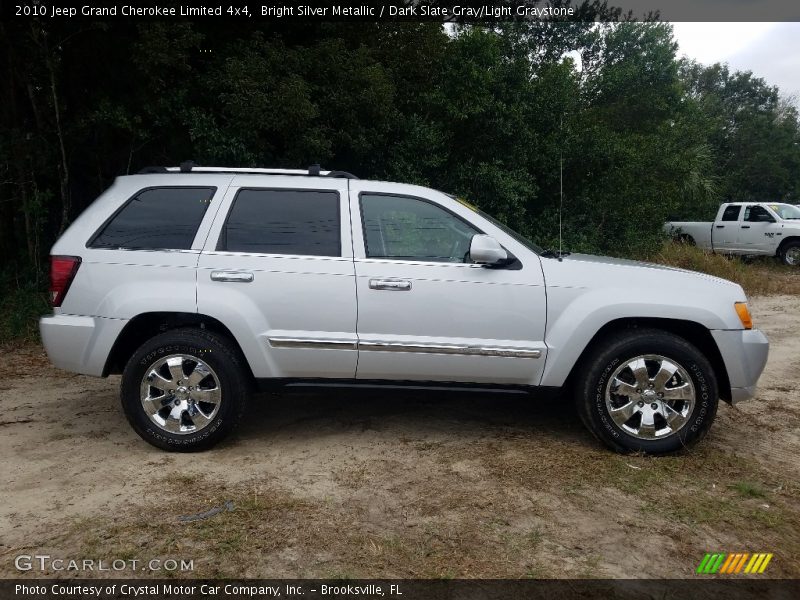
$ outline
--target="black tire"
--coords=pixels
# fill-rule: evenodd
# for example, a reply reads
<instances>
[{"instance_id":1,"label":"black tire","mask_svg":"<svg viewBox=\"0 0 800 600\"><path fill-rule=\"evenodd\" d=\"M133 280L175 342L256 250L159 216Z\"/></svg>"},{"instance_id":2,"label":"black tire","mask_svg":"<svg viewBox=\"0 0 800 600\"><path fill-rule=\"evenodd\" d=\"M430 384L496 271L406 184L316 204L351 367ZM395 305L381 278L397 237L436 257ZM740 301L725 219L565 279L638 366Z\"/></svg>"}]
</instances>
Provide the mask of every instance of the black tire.
<instances>
[{"instance_id":1,"label":"black tire","mask_svg":"<svg viewBox=\"0 0 800 600\"><path fill-rule=\"evenodd\" d=\"M696 243L693 237L687 234L682 234L679 239L679 243L683 244L687 246L696 246Z\"/></svg>"},{"instance_id":2,"label":"black tire","mask_svg":"<svg viewBox=\"0 0 800 600\"><path fill-rule=\"evenodd\" d=\"M227 436L236 428L246 408L250 391L250 381L243 364L244 359L232 343L222 336L197 328L186 328L168 331L152 338L143 344L131 357L124 370L121 383L121 395L122 407L129 422L138 435L151 444L167 451L191 452L207 450ZM204 380L206 386L219 391L219 401L207 406L217 406L215 411L197 431L184 433L172 433L151 419L143 405L141 388L145 375L156 363L174 355L196 357L210 369L212 378ZM180 417L181 428L187 418L188 428L195 427L191 419L183 412ZM165 394L162 402L166 402L164 409L168 414L172 406L170 398ZM187 359L181 368L185 374L187 369L191 369L192 361Z\"/></svg>"},{"instance_id":3,"label":"black tire","mask_svg":"<svg viewBox=\"0 0 800 600\"><path fill-rule=\"evenodd\" d=\"M613 336L579 363L575 389L576 408L584 424L601 442L617 452L642 452L655 455L673 453L693 445L706 435L715 417L718 404L718 385L711 364L697 348L679 336L656 329L633 329ZM612 375L628 361L648 355L655 355L666 358L686 372L694 388L694 405L676 404L679 408L685 406L687 411L684 424L675 431L654 439L642 439L626 431L612 417L606 401L606 391L610 390ZM636 415L622 425L630 428L635 427ZM647 362L648 372L659 363ZM659 415L656 423L667 426ZM622 397L610 396L615 400ZM625 404L629 399L619 402Z\"/></svg>"},{"instance_id":4,"label":"black tire","mask_svg":"<svg viewBox=\"0 0 800 600\"><path fill-rule=\"evenodd\" d=\"M782 264L789 266L800 266L797 262L791 262L787 256L788 250L793 250L800 249L800 241L796 240L793 240L788 242L781 246L778 253L778 257Z\"/></svg>"}]
</instances>

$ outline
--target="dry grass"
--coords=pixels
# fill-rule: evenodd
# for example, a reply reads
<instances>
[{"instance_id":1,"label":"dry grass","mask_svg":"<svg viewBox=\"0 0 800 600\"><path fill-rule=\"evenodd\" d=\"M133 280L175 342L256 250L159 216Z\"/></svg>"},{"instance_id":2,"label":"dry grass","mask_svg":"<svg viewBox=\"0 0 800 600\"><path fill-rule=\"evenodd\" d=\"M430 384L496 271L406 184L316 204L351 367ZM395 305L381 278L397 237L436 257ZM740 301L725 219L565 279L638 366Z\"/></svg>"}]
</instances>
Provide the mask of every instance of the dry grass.
<instances>
[{"instance_id":1,"label":"dry grass","mask_svg":"<svg viewBox=\"0 0 800 600\"><path fill-rule=\"evenodd\" d=\"M19 339L15 342L8 342L0 343L0 354L3 358L0 362L0 378L14 377L23 374L30 374L50 372L53 368L41 344L37 342Z\"/></svg>"},{"instance_id":2,"label":"dry grass","mask_svg":"<svg viewBox=\"0 0 800 600\"><path fill-rule=\"evenodd\" d=\"M519 565L520 556L531 555L542 538L538 530L512 529L507 521L484 515L468 523L453 522L434 516L408 527L391 518L382 528L370 523L362 506L300 499L278 488L252 482L236 486L220 485L201 477L163 482L160 496L150 508L133 510L122 518L83 519L73 522L65 533L52 541L53 547L68 547L86 556L103 555L127 559L145 556L149 558L193 558L194 572L160 572L167 577L263 577L279 572L291 572L294 576L342 579L376 576L442 578L532 574L542 567L531 558ZM233 500L234 509L197 522L180 523L177 514L202 512ZM444 496L452 511L471 502L465 492L458 497Z\"/></svg>"},{"instance_id":3,"label":"dry grass","mask_svg":"<svg viewBox=\"0 0 800 600\"><path fill-rule=\"evenodd\" d=\"M660 548L660 560L680 565L716 548L764 547L782 557L772 568L776 576L796 573L800 526L796 484L778 480L757 463L707 444L685 455L657 459L641 456L622 456L552 438L531 439L512 426L491 439L441 445L433 455L412 445L407 449L428 463L427 476L390 460L391 468L378 459L354 465L355 478L349 472L336 474L347 491L342 498L302 498L264 478L230 486L200 475L171 475L154 485L153 498L114 516L75 521L52 545L82 556L194 558L194 573L163 573L179 577L261 577L275 575L332 578L395 577L422 578L499 577L609 577L608 557L640 535L646 548ZM177 515L199 513L233 500L236 509L199 521L181 524ZM379 490L393 499L393 506L379 505L373 496ZM555 556L562 562L556 572L551 565ZM634 545L624 552L642 552Z\"/></svg>"},{"instance_id":4,"label":"dry grass","mask_svg":"<svg viewBox=\"0 0 800 600\"><path fill-rule=\"evenodd\" d=\"M665 244L657 254L646 258L651 262L705 273L736 282L743 287L748 295L800 294L800 268L786 266L778 263L776 259L771 257L755 258L745 260L739 257L729 257L701 249L695 246L677 242L670 242Z\"/></svg>"}]
</instances>

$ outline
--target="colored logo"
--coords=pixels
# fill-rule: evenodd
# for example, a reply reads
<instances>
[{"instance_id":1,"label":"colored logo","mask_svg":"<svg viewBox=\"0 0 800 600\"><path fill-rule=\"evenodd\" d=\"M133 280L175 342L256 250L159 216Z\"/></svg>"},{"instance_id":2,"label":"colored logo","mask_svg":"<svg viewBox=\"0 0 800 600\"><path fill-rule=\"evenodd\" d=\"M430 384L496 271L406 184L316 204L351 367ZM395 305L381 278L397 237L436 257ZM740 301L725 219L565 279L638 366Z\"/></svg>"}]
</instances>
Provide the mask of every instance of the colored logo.
<instances>
[{"instance_id":1,"label":"colored logo","mask_svg":"<svg viewBox=\"0 0 800 600\"><path fill-rule=\"evenodd\" d=\"M752 554L748 553L706 553L696 571L699 574L762 574L773 557L773 553L756 553Z\"/></svg>"}]
</instances>

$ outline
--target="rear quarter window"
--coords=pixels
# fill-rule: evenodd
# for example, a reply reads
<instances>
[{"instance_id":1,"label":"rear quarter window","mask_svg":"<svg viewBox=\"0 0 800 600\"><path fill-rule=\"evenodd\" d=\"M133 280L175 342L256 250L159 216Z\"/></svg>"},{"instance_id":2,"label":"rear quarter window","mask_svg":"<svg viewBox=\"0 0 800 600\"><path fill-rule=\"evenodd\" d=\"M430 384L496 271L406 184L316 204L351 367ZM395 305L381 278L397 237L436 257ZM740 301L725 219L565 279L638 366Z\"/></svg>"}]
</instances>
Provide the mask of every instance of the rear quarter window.
<instances>
[{"instance_id":1,"label":"rear quarter window","mask_svg":"<svg viewBox=\"0 0 800 600\"><path fill-rule=\"evenodd\" d=\"M741 210L741 206L737 205L731 205L726 207L723 214L721 221L737 221Z\"/></svg>"},{"instance_id":2,"label":"rear quarter window","mask_svg":"<svg viewBox=\"0 0 800 600\"><path fill-rule=\"evenodd\" d=\"M216 189L212 187L154 187L141 190L126 202L98 231L89 242L88 247L102 249L138 249L147 250L170 249L182 250L190 249L198 229Z\"/></svg>"}]
</instances>

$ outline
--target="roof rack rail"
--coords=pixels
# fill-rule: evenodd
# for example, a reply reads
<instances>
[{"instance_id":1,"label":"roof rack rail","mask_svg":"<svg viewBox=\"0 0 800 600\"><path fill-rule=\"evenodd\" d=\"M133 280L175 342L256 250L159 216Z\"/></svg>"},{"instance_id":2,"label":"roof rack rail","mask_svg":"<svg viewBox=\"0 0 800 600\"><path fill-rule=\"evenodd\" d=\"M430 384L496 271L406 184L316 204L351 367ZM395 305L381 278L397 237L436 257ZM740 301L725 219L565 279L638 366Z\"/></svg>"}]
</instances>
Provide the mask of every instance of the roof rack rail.
<instances>
[{"instance_id":1,"label":"roof rack rail","mask_svg":"<svg viewBox=\"0 0 800 600\"><path fill-rule=\"evenodd\" d=\"M149 166L140 170L137 174L178 173L217 173L250 174L290 175L299 176L315 176L337 178L358 179L358 177L346 171L328 171L322 170L319 164L312 165L307 169L254 168L199 166L192 161L184 161L177 167Z\"/></svg>"}]
</instances>

